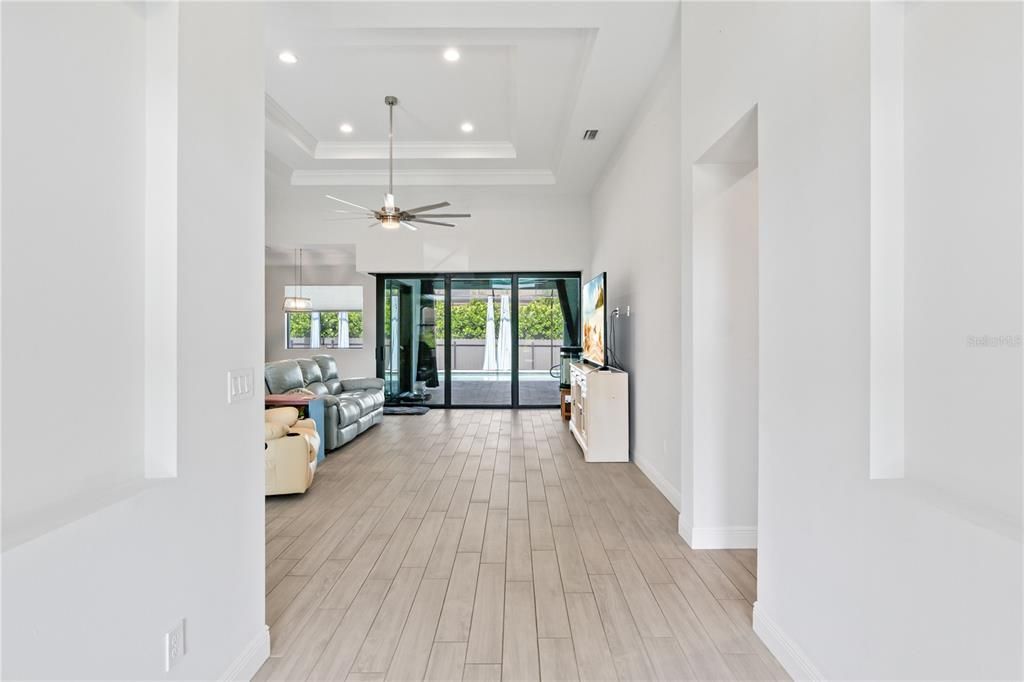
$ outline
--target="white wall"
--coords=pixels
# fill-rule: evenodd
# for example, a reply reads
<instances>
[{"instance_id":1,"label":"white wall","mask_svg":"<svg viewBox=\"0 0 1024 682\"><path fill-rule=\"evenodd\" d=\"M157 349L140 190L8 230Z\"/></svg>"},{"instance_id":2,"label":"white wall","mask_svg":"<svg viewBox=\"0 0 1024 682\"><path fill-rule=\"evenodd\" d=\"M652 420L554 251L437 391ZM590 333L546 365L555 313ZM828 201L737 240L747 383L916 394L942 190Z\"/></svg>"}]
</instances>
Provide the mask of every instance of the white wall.
<instances>
[{"instance_id":1,"label":"white wall","mask_svg":"<svg viewBox=\"0 0 1024 682\"><path fill-rule=\"evenodd\" d=\"M226 370L262 365L263 285L263 96L262 12L252 5L183 3L180 8L178 107L178 267L178 477L144 484L139 491L107 506L94 505L66 525L3 552L3 677L14 679L217 679L250 647L266 647L263 587L263 474L259 400L226 405ZM143 462L140 393L142 379L144 131L141 6L103 3L46 4L3 4L3 351L3 435L4 517L29 503L26 492L39 491L44 503L69 504L82 495L97 503L124 477L138 478ZM163 634L185 617L187 655L170 674L163 673ZM38 287L44 298L20 301L16 296L28 282ZM211 297L231 305L209 305Z\"/></svg>"},{"instance_id":2,"label":"white wall","mask_svg":"<svg viewBox=\"0 0 1024 682\"><path fill-rule=\"evenodd\" d=\"M869 480L870 66L869 7L864 3L683 4L683 263L689 263L692 205L690 167L721 132L756 104L759 112L760 251L760 442L758 599L754 625L792 673L838 679L1021 678L1021 552L1019 515L1007 529L922 492L912 481ZM929 182L929 198L954 193L957 207L974 206L985 212L972 219L950 216L962 225L955 241L923 241L938 262L956 262L955 278L978 274L986 284L953 291L937 284L932 292L935 305L949 303L947 327L933 327L932 343L949 350L975 327L1020 330L1021 52L1021 6L920 4L906 16L910 37L915 19L952 11L929 35L935 50L954 50L956 68L930 67L935 78L949 78L945 105L927 110L934 127L945 132L932 151L944 167ZM1004 476L1013 494L1020 494L1020 348L968 360L957 351L939 354L959 391L981 397L991 386L1000 400L997 433L984 433L992 421L959 417L954 426L936 425L934 412L925 433L955 432L948 447L919 441L921 450L907 454L939 465L950 462L953 447L958 467L968 458L989 471L961 489L1002 491L990 481ZM946 183L947 172L959 178L997 170L987 183ZM978 103L970 79L982 78L984 98ZM1001 373L969 371L973 362L998 368ZM914 419L908 387L908 449ZM974 137L976 145L960 145L957 136ZM983 311L978 320L964 313L975 306ZM684 423L691 417L684 404L679 416ZM907 116L918 106L908 99ZM950 468L937 477L949 482Z\"/></svg>"},{"instance_id":3,"label":"white wall","mask_svg":"<svg viewBox=\"0 0 1024 682\"><path fill-rule=\"evenodd\" d=\"M685 540L695 548L756 547L757 510L758 384L758 295L758 194L757 171L750 163L716 163L694 165L693 258L693 518L681 522Z\"/></svg>"},{"instance_id":4,"label":"white wall","mask_svg":"<svg viewBox=\"0 0 1024 682\"><path fill-rule=\"evenodd\" d=\"M266 269L266 310L265 355L267 361L295 358L307 358L315 354L327 354L335 357L341 377L376 377L375 348L376 310L376 281L374 277L356 272L353 264L303 266L303 283L311 285L357 285L363 287L363 348L337 349L324 348L313 350L290 350L285 347L285 315L282 311L283 288L294 283L294 270L290 265L268 265Z\"/></svg>"},{"instance_id":5,"label":"white wall","mask_svg":"<svg viewBox=\"0 0 1024 682\"><path fill-rule=\"evenodd\" d=\"M100 268L84 262L86 256L104 252L142 255L145 214L145 16L128 4L102 6L12 5L3 6L3 226L3 314L6 319L3 363L4 423L25 425L40 422L41 406L23 395L42 390L62 373L92 397L64 413L47 440L61 447L66 461L54 467L54 456L42 456L40 433L31 429L4 429L3 507L4 538L19 534L37 517L55 515L54 508L76 498L91 498L114 486L127 485L143 477L143 413L141 403L120 398L143 391L142 258L119 258ZM119 447L113 447L103 438L78 438L109 419L109 405L121 403ZM78 23L96 30L64 34L59 28ZM105 335L93 333L101 309ZM112 365L118 368L116 384L110 380ZM79 109L72 122L68 117L70 107ZM58 163L62 182L51 171ZM87 60L90 71L79 70Z\"/></svg>"},{"instance_id":6,"label":"white wall","mask_svg":"<svg viewBox=\"0 0 1024 682\"><path fill-rule=\"evenodd\" d=\"M457 219L457 228L422 226L417 232L368 229L369 221L329 222L336 204L323 197L327 192L365 206L380 207L383 189L362 187L293 187L275 176L270 185L267 243L274 246L356 244L356 270L363 273L529 270L584 270L589 264L589 218L586 196L561 194L544 187L405 187L395 190L400 206L412 207L446 200L451 203L450 212L471 213L472 219Z\"/></svg>"},{"instance_id":7,"label":"white wall","mask_svg":"<svg viewBox=\"0 0 1024 682\"><path fill-rule=\"evenodd\" d=\"M591 199L593 253L587 273L608 272L608 309L620 307L624 314L617 320L609 318L615 332L615 355L630 375L630 449L633 460L677 508L692 501L680 498L680 450L691 439L687 424L680 426L679 407L689 408L690 381L680 359L690 344L690 330L678 337L675 330L681 330L681 268L676 254L680 252L681 220L679 213L680 159L680 91L679 42L676 38L667 52L666 60L613 159L595 187ZM627 304L632 310L629 318L624 315Z\"/></svg>"},{"instance_id":8,"label":"white wall","mask_svg":"<svg viewBox=\"0 0 1024 682\"><path fill-rule=\"evenodd\" d=\"M996 516L1021 518L1021 432L1006 429L1021 418L1021 198L1021 25L1007 20L1007 13L959 5L932 7L927 4L908 8L906 15L905 105L906 195L906 475ZM1017 335L1013 343L996 347L971 345L969 337L1001 337Z\"/></svg>"}]
</instances>

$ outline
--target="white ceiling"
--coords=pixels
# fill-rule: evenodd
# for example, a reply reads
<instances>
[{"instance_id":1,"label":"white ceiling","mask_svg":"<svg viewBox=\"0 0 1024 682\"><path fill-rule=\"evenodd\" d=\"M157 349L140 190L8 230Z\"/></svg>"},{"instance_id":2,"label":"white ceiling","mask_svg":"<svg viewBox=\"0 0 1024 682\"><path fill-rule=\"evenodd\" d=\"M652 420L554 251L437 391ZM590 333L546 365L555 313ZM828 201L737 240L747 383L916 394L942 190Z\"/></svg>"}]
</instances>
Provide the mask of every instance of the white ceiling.
<instances>
[{"instance_id":1,"label":"white ceiling","mask_svg":"<svg viewBox=\"0 0 1024 682\"><path fill-rule=\"evenodd\" d=\"M572 192L588 192L639 106L661 63L677 25L677 2L482 2L383 2L279 3L268 6L266 26L267 144L269 169L295 186L381 186L386 185L387 117L384 95L395 95L401 101L395 112L396 186L531 185ZM276 58L281 49L295 52L299 63L287 66ZM445 62L441 53L452 45L463 55L457 63ZM580 138L587 127L601 130L597 141L585 142ZM476 129L470 135L459 130L462 121L471 121ZM355 129L347 136L338 130L343 121Z\"/></svg>"}]
</instances>

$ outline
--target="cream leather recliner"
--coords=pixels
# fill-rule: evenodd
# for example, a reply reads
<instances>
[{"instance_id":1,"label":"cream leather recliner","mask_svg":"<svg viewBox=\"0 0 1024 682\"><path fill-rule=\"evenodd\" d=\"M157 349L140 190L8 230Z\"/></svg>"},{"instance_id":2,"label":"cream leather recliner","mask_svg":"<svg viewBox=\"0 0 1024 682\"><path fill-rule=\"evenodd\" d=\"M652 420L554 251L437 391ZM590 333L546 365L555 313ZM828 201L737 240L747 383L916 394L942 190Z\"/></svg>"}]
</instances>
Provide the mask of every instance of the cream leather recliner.
<instances>
[{"instance_id":1,"label":"cream leather recliner","mask_svg":"<svg viewBox=\"0 0 1024 682\"><path fill-rule=\"evenodd\" d=\"M265 454L266 472L265 495L303 493L311 486L316 470L320 436L316 430L315 423L310 419L299 420L299 411L292 406L265 410Z\"/></svg>"}]
</instances>

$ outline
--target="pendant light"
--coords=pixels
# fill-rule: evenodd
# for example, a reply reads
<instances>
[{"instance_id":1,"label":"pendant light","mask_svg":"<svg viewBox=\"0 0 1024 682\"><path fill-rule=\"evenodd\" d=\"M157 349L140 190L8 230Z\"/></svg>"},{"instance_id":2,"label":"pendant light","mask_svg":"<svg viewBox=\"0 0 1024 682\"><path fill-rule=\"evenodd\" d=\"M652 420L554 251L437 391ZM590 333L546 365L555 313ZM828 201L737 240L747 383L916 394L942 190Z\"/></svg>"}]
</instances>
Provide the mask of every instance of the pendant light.
<instances>
[{"instance_id":1,"label":"pendant light","mask_svg":"<svg viewBox=\"0 0 1024 682\"><path fill-rule=\"evenodd\" d=\"M302 249L297 249L293 261L294 274L296 278L293 282L297 280L297 296L286 296L284 299L283 310L288 313L309 312L312 310L312 303L310 298L302 296Z\"/></svg>"}]
</instances>

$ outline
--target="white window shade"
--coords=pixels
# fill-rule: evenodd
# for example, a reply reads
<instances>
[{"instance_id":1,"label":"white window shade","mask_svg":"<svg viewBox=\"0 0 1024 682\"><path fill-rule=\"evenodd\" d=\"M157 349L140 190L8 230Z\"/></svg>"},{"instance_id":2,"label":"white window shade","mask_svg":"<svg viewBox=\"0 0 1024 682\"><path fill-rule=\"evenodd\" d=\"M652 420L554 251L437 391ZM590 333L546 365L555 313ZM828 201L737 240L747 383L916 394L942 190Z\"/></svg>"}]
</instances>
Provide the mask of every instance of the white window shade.
<instances>
[{"instance_id":1,"label":"white window shade","mask_svg":"<svg viewBox=\"0 0 1024 682\"><path fill-rule=\"evenodd\" d=\"M312 310L321 311L361 311L363 307L363 286L331 285L305 285L301 287L302 296L310 298L312 302ZM284 286L284 297L299 296L299 286Z\"/></svg>"}]
</instances>

